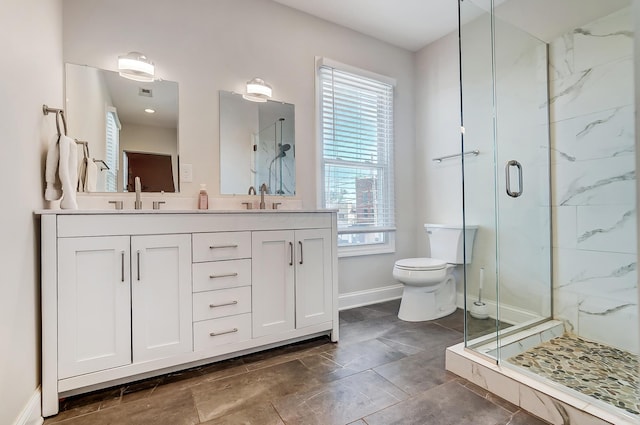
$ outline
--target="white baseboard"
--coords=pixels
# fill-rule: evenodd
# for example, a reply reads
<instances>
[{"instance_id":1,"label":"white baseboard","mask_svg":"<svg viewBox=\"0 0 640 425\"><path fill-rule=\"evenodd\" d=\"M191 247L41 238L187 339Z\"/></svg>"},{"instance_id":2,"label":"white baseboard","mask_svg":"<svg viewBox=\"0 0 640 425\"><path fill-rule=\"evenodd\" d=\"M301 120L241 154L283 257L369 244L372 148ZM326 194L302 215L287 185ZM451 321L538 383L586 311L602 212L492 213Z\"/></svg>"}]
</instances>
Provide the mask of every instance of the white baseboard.
<instances>
[{"instance_id":1,"label":"white baseboard","mask_svg":"<svg viewBox=\"0 0 640 425\"><path fill-rule=\"evenodd\" d=\"M41 425L45 422L41 414L41 389L42 388L38 387L21 413L17 419L14 423L14 425Z\"/></svg>"},{"instance_id":2,"label":"white baseboard","mask_svg":"<svg viewBox=\"0 0 640 425\"><path fill-rule=\"evenodd\" d=\"M366 290L347 293L339 295L338 310L345 310L392 300L402 298L403 284L397 284L388 286ZM540 317L528 311L509 305L502 305L500 309L500 320L510 324L518 324L538 320ZM482 301L487 304L490 317L495 319L497 307L495 301L486 299ZM457 292L457 306L464 309L464 294ZM468 301L472 303L474 299Z\"/></svg>"},{"instance_id":3,"label":"white baseboard","mask_svg":"<svg viewBox=\"0 0 640 425\"><path fill-rule=\"evenodd\" d=\"M403 285L401 284L394 285L366 290L347 293L339 295L338 306L338 310L345 310L397 299L402 298Z\"/></svg>"},{"instance_id":4,"label":"white baseboard","mask_svg":"<svg viewBox=\"0 0 640 425\"><path fill-rule=\"evenodd\" d=\"M500 320L513 325L536 320L541 318L539 316L525 310L523 310L513 306L503 304L500 308ZM488 306L489 315L492 319L496 319L497 306L495 301L491 300L483 299L483 302ZM464 293L457 293L457 306L462 309L464 306ZM476 299L472 298L468 300L469 306Z\"/></svg>"}]
</instances>

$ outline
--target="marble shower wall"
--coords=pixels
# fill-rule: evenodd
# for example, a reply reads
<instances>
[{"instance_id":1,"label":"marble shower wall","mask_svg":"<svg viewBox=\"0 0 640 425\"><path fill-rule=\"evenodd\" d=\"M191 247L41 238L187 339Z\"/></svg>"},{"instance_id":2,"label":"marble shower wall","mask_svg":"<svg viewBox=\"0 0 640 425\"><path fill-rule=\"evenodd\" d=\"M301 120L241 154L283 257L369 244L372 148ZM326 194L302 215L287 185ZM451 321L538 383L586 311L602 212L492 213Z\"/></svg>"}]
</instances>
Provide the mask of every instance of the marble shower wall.
<instances>
[{"instance_id":1,"label":"marble shower wall","mask_svg":"<svg viewBox=\"0 0 640 425\"><path fill-rule=\"evenodd\" d=\"M639 353L638 331L635 184L636 186L633 80L633 35L630 9L627 8L571 31L549 43L549 56L551 143L554 288L554 317L564 321L568 328L580 336L633 352Z\"/></svg>"}]
</instances>

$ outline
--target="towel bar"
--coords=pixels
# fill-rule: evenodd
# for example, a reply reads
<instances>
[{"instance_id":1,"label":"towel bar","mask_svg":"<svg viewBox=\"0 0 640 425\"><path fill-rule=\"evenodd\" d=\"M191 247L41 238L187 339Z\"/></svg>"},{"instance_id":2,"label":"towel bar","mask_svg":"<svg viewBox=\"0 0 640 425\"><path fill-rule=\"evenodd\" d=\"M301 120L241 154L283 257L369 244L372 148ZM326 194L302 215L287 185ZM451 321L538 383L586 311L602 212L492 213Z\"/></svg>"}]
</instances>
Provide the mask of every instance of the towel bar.
<instances>
[{"instance_id":1,"label":"towel bar","mask_svg":"<svg viewBox=\"0 0 640 425\"><path fill-rule=\"evenodd\" d=\"M475 150L471 151L468 151L440 157L434 158L432 160L439 163L446 159L449 159L465 155L469 155L478 156L480 152L478 151L480 150Z\"/></svg>"},{"instance_id":2,"label":"towel bar","mask_svg":"<svg viewBox=\"0 0 640 425\"><path fill-rule=\"evenodd\" d=\"M96 163L101 163L104 167L103 169L101 166L101 171L110 170L110 168L106 163L104 160L92 158L92 160Z\"/></svg>"}]
</instances>

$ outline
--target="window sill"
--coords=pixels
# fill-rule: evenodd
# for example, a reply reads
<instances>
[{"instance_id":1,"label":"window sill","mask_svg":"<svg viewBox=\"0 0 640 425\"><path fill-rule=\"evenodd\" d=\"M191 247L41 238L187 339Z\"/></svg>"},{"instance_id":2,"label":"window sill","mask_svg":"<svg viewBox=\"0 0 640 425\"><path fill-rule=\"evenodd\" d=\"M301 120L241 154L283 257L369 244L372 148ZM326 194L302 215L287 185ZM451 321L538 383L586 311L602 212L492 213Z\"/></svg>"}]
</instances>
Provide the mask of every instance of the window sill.
<instances>
[{"instance_id":1,"label":"window sill","mask_svg":"<svg viewBox=\"0 0 640 425\"><path fill-rule=\"evenodd\" d=\"M369 245L359 246L350 246L338 247L338 258L350 257L363 256L383 254L395 253L395 243L389 243L373 246Z\"/></svg>"}]
</instances>

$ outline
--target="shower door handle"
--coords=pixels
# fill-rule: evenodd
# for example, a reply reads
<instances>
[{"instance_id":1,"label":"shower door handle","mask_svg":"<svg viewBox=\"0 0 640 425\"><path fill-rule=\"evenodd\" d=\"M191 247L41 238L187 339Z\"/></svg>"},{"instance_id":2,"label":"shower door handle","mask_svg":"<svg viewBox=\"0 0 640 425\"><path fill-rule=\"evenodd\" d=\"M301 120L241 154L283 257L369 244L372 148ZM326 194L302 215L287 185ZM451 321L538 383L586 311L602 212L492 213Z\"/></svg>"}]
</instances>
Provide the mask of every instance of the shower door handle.
<instances>
[{"instance_id":1,"label":"shower door handle","mask_svg":"<svg viewBox=\"0 0 640 425\"><path fill-rule=\"evenodd\" d=\"M506 185L506 191L507 195L513 198L516 198L522 195L523 191L523 179L522 166L517 160L511 160L506 163L505 167ZM511 188L510 169L515 166L518 173L518 191L512 191Z\"/></svg>"}]
</instances>

